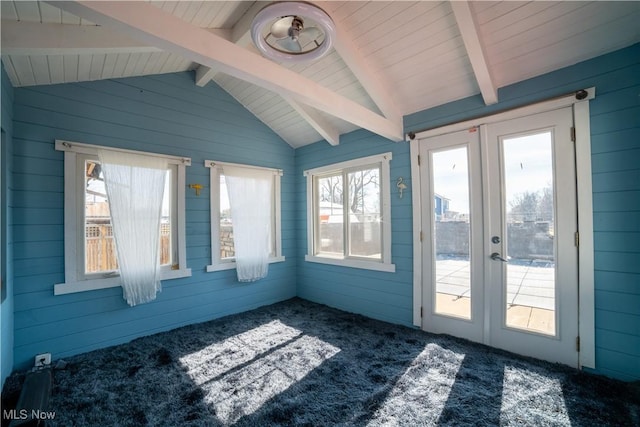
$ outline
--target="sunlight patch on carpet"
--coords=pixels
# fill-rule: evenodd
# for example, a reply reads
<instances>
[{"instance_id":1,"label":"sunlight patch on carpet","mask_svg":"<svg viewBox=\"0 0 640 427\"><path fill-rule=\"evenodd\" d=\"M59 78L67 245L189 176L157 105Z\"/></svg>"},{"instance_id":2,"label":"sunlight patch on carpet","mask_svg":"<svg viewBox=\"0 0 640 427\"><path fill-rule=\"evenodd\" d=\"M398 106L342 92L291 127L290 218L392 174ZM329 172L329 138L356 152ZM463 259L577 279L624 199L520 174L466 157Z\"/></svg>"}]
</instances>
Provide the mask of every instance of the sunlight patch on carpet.
<instances>
[{"instance_id":1,"label":"sunlight patch on carpet","mask_svg":"<svg viewBox=\"0 0 640 427\"><path fill-rule=\"evenodd\" d=\"M547 376L538 372L506 365L504 371L501 411L502 414L511 414L515 412L519 413L519 420L533 421L537 424L548 424L571 425L571 421L565 403L561 380L556 376ZM503 416L502 422L513 422L513 420L508 420Z\"/></svg>"},{"instance_id":2,"label":"sunlight patch on carpet","mask_svg":"<svg viewBox=\"0 0 640 427\"><path fill-rule=\"evenodd\" d=\"M425 348L412 362L402 375L396 380L384 401L375 413L373 424L385 425L400 420L407 425L412 424L421 419L425 419L424 412L428 411L429 415L428 419L437 420L445 407L458 371L465 358L465 354L447 350L436 344L428 344Z\"/></svg>"},{"instance_id":3,"label":"sunlight patch on carpet","mask_svg":"<svg viewBox=\"0 0 640 427\"><path fill-rule=\"evenodd\" d=\"M338 353L340 349L313 336L303 335L301 331L275 320L258 327L213 344L193 353L180 358L180 362L186 369L189 376L204 392L203 401L211 406L217 418L224 424L232 424L244 416L252 414L269 401L309 374L314 369Z\"/></svg>"},{"instance_id":4,"label":"sunlight patch on carpet","mask_svg":"<svg viewBox=\"0 0 640 427\"><path fill-rule=\"evenodd\" d=\"M205 347L198 351L179 358L180 362L187 370L189 375L196 385L201 385L213 380L235 368L249 362L262 354L286 343L302 335L300 330L288 326L277 320L268 323L233 336Z\"/></svg>"}]
</instances>

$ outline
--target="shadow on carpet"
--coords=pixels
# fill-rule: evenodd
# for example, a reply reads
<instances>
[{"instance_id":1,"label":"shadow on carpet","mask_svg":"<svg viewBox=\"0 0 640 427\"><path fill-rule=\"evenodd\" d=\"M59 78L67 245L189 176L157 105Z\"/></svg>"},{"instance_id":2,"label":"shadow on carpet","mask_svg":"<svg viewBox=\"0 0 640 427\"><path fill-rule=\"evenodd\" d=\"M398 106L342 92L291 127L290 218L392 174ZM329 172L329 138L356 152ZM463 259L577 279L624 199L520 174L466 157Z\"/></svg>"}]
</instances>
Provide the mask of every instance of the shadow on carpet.
<instances>
[{"instance_id":1,"label":"shadow on carpet","mask_svg":"<svg viewBox=\"0 0 640 427\"><path fill-rule=\"evenodd\" d=\"M373 320L296 298L252 311L135 340L131 342L69 358L66 369L54 371L54 384L50 410L56 414L51 426L287 426L381 425L414 426L512 425L621 426L640 425L640 403L628 384L584 373L562 366L516 356L478 344ZM24 374L13 374L5 386L4 397L18 392Z\"/></svg>"}]
</instances>

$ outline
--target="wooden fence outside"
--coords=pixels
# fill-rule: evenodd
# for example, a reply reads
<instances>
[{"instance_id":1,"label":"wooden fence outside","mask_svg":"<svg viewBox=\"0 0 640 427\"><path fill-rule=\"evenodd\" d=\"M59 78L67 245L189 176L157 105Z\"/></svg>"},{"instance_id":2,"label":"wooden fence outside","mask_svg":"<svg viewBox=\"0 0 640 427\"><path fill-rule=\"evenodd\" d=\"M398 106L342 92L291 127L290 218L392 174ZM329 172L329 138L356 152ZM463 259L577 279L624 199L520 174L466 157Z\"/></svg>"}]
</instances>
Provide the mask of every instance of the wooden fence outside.
<instances>
[{"instance_id":1,"label":"wooden fence outside","mask_svg":"<svg viewBox=\"0 0 640 427\"><path fill-rule=\"evenodd\" d=\"M118 269L116 250L112 230L111 224L89 224L85 226L85 258L86 262L85 269L86 273L91 273L113 271ZM171 262L171 257L170 224L162 223L161 228L160 244L161 252L161 266Z\"/></svg>"}]
</instances>

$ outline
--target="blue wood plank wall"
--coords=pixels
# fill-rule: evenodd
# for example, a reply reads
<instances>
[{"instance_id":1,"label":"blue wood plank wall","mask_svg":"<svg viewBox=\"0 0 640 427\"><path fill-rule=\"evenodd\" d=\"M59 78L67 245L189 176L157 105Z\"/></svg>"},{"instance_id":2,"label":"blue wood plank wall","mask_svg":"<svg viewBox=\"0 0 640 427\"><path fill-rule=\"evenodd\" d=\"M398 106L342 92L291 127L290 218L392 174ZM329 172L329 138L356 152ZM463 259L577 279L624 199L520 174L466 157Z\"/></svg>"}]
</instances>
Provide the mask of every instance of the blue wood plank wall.
<instances>
[{"instance_id":1,"label":"blue wood plank wall","mask_svg":"<svg viewBox=\"0 0 640 427\"><path fill-rule=\"evenodd\" d=\"M640 186L640 124L640 43L630 47L548 74L500 89L499 94L500 103L486 108L480 96L474 96L404 117L405 131L421 130L540 101L585 87L596 86L596 99L591 102L591 115L595 256L596 354L596 372L625 380L640 380ZM331 147L324 142L296 149L297 208L298 212L298 293L301 297L372 317L407 325L411 324L412 219L410 196L401 200L392 195L393 246L392 257L398 268L398 273L381 273L304 262L306 252L306 188L302 170L390 150L394 153L391 176L393 180L399 176L408 178L410 174L407 143L394 144L361 130L345 136L339 147Z\"/></svg>"},{"instance_id":2,"label":"blue wood plank wall","mask_svg":"<svg viewBox=\"0 0 640 427\"><path fill-rule=\"evenodd\" d=\"M20 369L31 366L35 353L50 352L56 359L102 347L129 341L134 338L251 309L295 296L294 150L213 82L202 88L195 85L192 72L175 74L82 83L15 88L13 177L15 185L14 230L14 302L15 306L14 367ZM54 150L54 139L59 139L191 157L193 166L187 167L186 182L204 184L205 189L198 198L193 190L187 189L186 204L187 264L193 273L192 277L163 281L163 290L152 303L129 307L122 298L121 288L115 288L57 296L53 296L53 284L64 282L63 175L63 153ZM209 169L203 166L206 159L252 164L283 169L282 188L282 226L284 263L271 264L268 277L252 284L239 284L235 277L235 270L207 273L204 267L210 263Z\"/></svg>"},{"instance_id":3,"label":"blue wood plank wall","mask_svg":"<svg viewBox=\"0 0 640 427\"><path fill-rule=\"evenodd\" d=\"M410 325L412 304L412 225L410 192L401 200L392 184L392 259L398 271L392 274L304 262L306 247L306 188L302 170L392 150L391 184L401 175L411 187L408 144L389 141L361 130L345 135L337 148L322 142L293 150L214 84L198 89L190 73L84 83L11 89L4 71L2 75L2 125L8 129L7 161L3 165L8 211L6 244L8 283L15 288L2 305L2 379L11 368L11 346L16 369L27 368L36 352L51 352L58 358L122 342L140 336L253 308L297 295L304 298L395 323ZM187 169L187 182L208 183L208 173L201 161L209 158L283 168L283 247L287 262L271 266L269 279L253 285L239 285L232 271L205 274L204 267L210 262L208 192L199 197L187 192L187 257L194 277L164 282L164 290L154 303L131 308L124 303L118 288L53 297L53 284L63 282L63 155L52 148L56 138L193 157L193 165ZM418 130L534 102L584 87L596 86L597 96L591 103L591 113L596 282L596 372L627 380L640 380L640 151L639 129L640 123L640 44L499 90L501 103L486 108L478 95L405 117L405 130ZM6 326L15 323L13 336ZM12 111L14 120L5 120Z\"/></svg>"},{"instance_id":4,"label":"blue wood plank wall","mask_svg":"<svg viewBox=\"0 0 640 427\"><path fill-rule=\"evenodd\" d=\"M412 324L412 228L411 199L409 190L404 192L404 196L400 200L395 183L398 177L403 177L407 187L411 188L409 147L407 143L395 143L364 130L360 130L342 136L338 146L331 146L324 141L296 149L297 206L298 210L297 232L298 240L298 296L303 298L389 322L408 325ZM393 152L390 167L391 205L392 233L392 261L396 267L396 273L391 273L313 263L304 261L304 256L307 252L306 179L303 175L303 171L308 169L385 152Z\"/></svg>"},{"instance_id":5,"label":"blue wood plank wall","mask_svg":"<svg viewBox=\"0 0 640 427\"><path fill-rule=\"evenodd\" d=\"M12 212L9 206L12 206L11 179L12 164L10 160L12 156L13 108L14 92L3 66L0 66L1 71L1 126L3 137L0 169L2 190L2 198L0 206L1 211L0 240L2 247L1 267L2 293L2 301L0 305L0 387L4 384L6 377L11 373L13 365L13 344L14 340L13 323L14 316L13 299L13 263L11 262L13 250L12 221Z\"/></svg>"}]
</instances>

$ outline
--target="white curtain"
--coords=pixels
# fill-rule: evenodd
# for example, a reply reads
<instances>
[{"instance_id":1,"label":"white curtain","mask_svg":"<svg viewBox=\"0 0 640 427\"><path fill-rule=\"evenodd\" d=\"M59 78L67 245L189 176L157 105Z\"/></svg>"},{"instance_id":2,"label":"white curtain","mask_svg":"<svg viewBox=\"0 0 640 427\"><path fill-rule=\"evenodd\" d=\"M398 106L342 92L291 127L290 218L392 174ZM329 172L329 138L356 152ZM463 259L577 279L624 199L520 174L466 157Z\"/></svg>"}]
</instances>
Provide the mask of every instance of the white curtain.
<instances>
[{"instance_id":1,"label":"white curtain","mask_svg":"<svg viewBox=\"0 0 640 427\"><path fill-rule=\"evenodd\" d=\"M159 252L160 240L160 226L163 196L168 165L167 160L160 157L142 155L101 149L98 153L104 177L111 217L124 298L130 306L153 301L162 287L159 278L160 268Z\"/></svg>"},{"instance_id":2,"label":"white curtain","mask_svg":"<svg viewBox=\"0 0 640 427\"><path fill-rule=\"evenodd\" d=\"M274 175L273 171L224 165L223 169L229 198L233 228L237 277L240 282L251 282L266 277L268 270L268 262L271 249L272 200Z\"/></svg>"}]
</instances>

